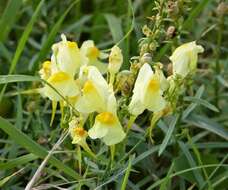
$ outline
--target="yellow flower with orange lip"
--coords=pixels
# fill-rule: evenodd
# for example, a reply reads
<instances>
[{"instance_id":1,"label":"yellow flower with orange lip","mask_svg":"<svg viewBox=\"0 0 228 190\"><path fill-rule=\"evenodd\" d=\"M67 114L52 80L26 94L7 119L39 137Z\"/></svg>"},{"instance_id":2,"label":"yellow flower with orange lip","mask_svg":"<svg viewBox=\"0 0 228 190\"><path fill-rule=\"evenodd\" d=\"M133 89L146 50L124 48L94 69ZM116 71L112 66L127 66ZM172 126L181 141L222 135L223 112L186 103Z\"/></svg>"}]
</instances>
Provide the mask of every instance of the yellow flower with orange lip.
<instances>
[{"instance_id":1,"label":"yellow flower with orange lip","mask_svg":"<svg viewBox=\"0 0 228 190\"><path fill-rule=\"evenodd\" d=\"M194 72L197 66L198 53L202 53L204 50L202 46L198 45L197 45L195 41L187 43L186 43L182 45L175 49L175 50L170 58L173 64L173 72L174 76L176 74L183 76L181 77L184 77L191 72Z\"/></svg>"},{"instance_id":2,"label":"yellow flower with orange lip","mask_svg":"<svg viewBox=\"0 0 228 190\"><path fill-rule=\"evenodd\" d=\"M100 72L105 73L107 70L107 65L100 61L100 59L102 59L107 58L107 54L106 54L102 52L97 48L92 40L87 40L86 42L85 40L80 48L81 55L83 60L83 64L87 65L91 65L96 66L99 70Z\"/></svg>"},{"instance_id":3,"label":"yellow flower with orange lip","mask_svg":"<svg viewBox=\"0 0 228 190\"><path fill-rule=\"evenodd\" d=\"M101 112L105 111L107 108L107 104L108 98L110 94L110 89L106 81L103 77L101 73L99 71L95 66L88 66L83 68L85 70L81 72L84 73L79 77L83 78L84 82L82 89L82 94L81 96L76 103L75 107L79 112L84 113Z\"/></svg>"},{"instance_id":4,"label":"yellow flower with orange lip","mask_svg":"<svg viewBox=\"0 0 228 190\"><path fill-rule=\"evenodd\" d=\"M65 72L60 71L51 75L47 80L47 81L52 87L48 86L50 85L45 84L45 86L42 91L44 95L53 101L59 101L64 99L58 94L60 94L65 98L69 97L73 97L79 94L79 89L77 84L73 77L69 75L69 74Z\"/></svg>"},{"instance_id":5,"label":"yellow flower with orange lip","mask_svg":"<svg viewBox=\"0 0 228 190\"><path fill-rule=\"evenodd\" d=\"M126 135L123 130L118 118L114 113L110 112L102 112L96 116L94 125L93 126L88 132L90 138L95 139L100 138L106 145L110 146L116 144L120 142L124 139Z\"/></svg>"},{"instance_id":6,"label":"yellow flower with orange lip","mask_svg":"<svg viewBox=\"0 0 228 190\"><path fill-rule=\"evenodd\" d=\"M40 77L45 80L47 80L51 75L51 61L45 61L42 65L42 67L39 71Z\"/></svg>"},{"instance_id":7,"label":"yellow flower with orange lip","mask_svg":"<svg viewBox=\"0 0 228 190\"><path fill-rule=\"evenodd\" d=\"M154 73L149 64L146 63L140 68L139 73L134 86L132 99L129 105L129 111L131 114L136 116L140 114L146 109L151 110L149 111L157 112L165 108L166 104L166 102L163 96L162 95L164 90L162 87L162 79L158 72Z\"/></svg>"},{"instance_id":8,"label":"yellow flower with orange lip","mask_svg":"<svg viewBox=\"0 0 228 190\"><path fill-rule=\"evenodd\" d=\"M86 143L86 139L88 135L87 131L82 127L80 127L79 122L76 118L73 118L69 124L69 129L72 139L72 144L78 144L82 146L84 146Z\"/></svg>"},{"instance_id":9,"label":"yellow flower with orange lip","mask_svg":"<svg viewBox=\"0 0 228 190\"><path fill-rule=\"evenodd\" d=\"M61 35L62 40L63 41L61 41L57 43L52 46L53 53L51 58L51 62L55 65L55 69L54 72L62 71L67 73L71 76L74 77L74 76L78 71L82 63L82 59L81 56L80 51L76 42L68 41L67 40L64 34Z\"/></svg>"},{"instance_id":10,"label":"yellow flower with orange lip","mask_svg":"<svg viewBox=\"0 0 228 190\"><path fill-rule=\"evenodd\" d=\"M84 128L80 126L80 122L74 117L69 124L69 131L72 138L72 144L76 144L80 145L83 149L93 157L96 158L96 156L91 150L88 145L86 141L87 136L88 138L88 133Z\"/></svg>"}]
</instances>

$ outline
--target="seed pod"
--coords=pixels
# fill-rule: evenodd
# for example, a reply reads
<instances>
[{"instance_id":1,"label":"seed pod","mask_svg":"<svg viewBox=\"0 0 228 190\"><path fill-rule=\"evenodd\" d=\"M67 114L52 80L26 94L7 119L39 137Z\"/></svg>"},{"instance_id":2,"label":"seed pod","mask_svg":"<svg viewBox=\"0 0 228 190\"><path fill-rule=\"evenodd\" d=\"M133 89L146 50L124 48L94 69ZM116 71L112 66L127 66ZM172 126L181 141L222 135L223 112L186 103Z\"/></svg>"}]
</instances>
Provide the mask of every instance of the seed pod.
<instances>
[{"instance_id":1,"label":"seed pod","mask_svg":"<svg viewBox=\"0 0 228 190\"><path fill-rule=\"evenodd\" d=\"M222 16L226 14L228 14L228 4L224 2L221 2L218 6L216 10L217 15Z\"/></svg>"},{"instance_id":2,"label":"seed pod","mask_svg":"<svg viewBox=\"0 0 228 190\"><path fill-rule=\"evenodd\" d=\"M116 84L117 84L117 91L120 91L123 96L129 96L131 93L132 89L134 85L135 76L134 75L131 71L125 70L124 70L119 73L118 72Z\"/></svg>"},{"instance_id":3,"label":"seed pod","mask_svg":"<svg viewBox=\"0 0 228 190\"><path fill-rule=\"evenodd\" d=\"M152 61L152 57L150 53L144 53L142 57L140 58L140 62L144 64L145 63L151 63Z\"/></svg>"},{"instance_id":4,"label":"seed pod","mask_svg":"<svg viewBox=\"0 0 228 190\"><path fill-rule=\"evenodd\" d=\"M168 39L172 38L175 34L175 30L176 30L174 26L169 26L166 32L166 35Z\"/></svg>"}]
</instances>

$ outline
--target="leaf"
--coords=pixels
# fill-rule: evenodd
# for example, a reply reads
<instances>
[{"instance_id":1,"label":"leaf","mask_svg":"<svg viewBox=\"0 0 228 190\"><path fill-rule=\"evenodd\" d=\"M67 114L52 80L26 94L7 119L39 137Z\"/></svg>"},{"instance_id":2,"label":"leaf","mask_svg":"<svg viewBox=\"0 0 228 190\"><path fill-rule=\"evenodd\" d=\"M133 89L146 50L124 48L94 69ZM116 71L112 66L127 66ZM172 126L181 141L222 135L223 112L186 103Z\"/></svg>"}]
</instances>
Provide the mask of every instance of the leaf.
<instances>
[{"instance_id":1,"label":"leaf","mask_svg":"<svg viewBox=\"0 0 228 190\"><path fill-rule=\"evenodd\" d=\"M218 77L217 75L217 79L224 87L228 88L228 81L226 81L223 77L219 75Z\"/></svg>"},{"instance_id":2,"label":"leaf","mask_svg":"<svg viewBox=\"0 0 228 190\"><path fill-rule=\"evenodd\" d=\"M197 115L193 114L195 115L191 115L188 119L185 120L187 123L203 129L205 129L215 134L216 134L225 139L228 140L228 131L225 129L218 123L214 121L213 120L203 116Z\"/></svg>"},{"instance_id":3,"label":"leaf","mask_svg":"<svg viewBox=\"0 0 228 190\"><path fill-rule=\"evenodd\" d=\"M123 37L123 33L121 24L121 20L112 14L105 14L105 17L108 23L113 39L114 43L116 43L122 39Z\"/></svg>"},{"instance_id":4,"label":"leaf","mask_svg":"<svg viewBox=\"0 0 228 190\"><path fill-rule=\"evenodd\" d=\"M12 174L0 180L0 187L1 187L6 183L13 177L22 171L24 168L20 169L19 171L15 172Z\"/></svg>"},{"instance_id":5,"label":"leaf","mask_svg":"<svg viewBox=\"0 0 228 190\"><path fill-rule=\"evenodd\" d=\"M167 132L165 137L159 149L159 151L158 155L160 156L163 152L168 144L169 141L171 137L177 122L179 117L179 115L177 115L173 117Z\"/></svg>"},{"instance_id":6,"label":"leaf","mask_svg":"<svg viewBox=\"0 0 228 190\"><path fill-rule=\"evenodd\" d=\"M23 1L21 0L9 0L7 6L4 11L4 12L1 17L0 24L1 31L0 34L0 41L3 42L4 42L5 38L6 40L9 32L12 27L14 22L17 17L18 16L16 16L21 5Z\"/></svg>"},{"instance_id":7,"label":"leaf","mask_svg":"<svg viewBox=\"0 0 228 190\"><path fill-rule=\"evenodd\" d=\"M21 165L26 164L29 162L34 160L38 158L37 156L31 153L29 153L29 154L21 156L17 158L10 160L6 162L0 162L0 170L7 170L17 167Z\"/></svg>"},{"instance_id":8,"label":"leaf","mask_svg":"<svg viewBox=\"0 0 228 190\"><path fill-rule=\"evenodd\" d=\"M15 82L23 82L36 81L40 81L42 80L38 77L26 75L0 75L0 84L5 84Z\"/></svg>"},{"instance_id":9,"label":"leaf","mask_svg":"<svg viewBox=\"0 0 228 190\"><path fill-rule=\"evenodd\" d=\"M32 30L34 24L40 11L42 6L44 2L44 0L41 0L36 9L30 20L25 29L20 39L15 53L12 61L10 66L9 73L10 74L12 74L13 73L15 69L19 59L23 51L27 40ZM0 94L0 103L1 101L7 86L7 82L3 87Z\"/></svg>"},{"instance_id":10,"label":"leaf","mask_svg":"<svg viewBox=\"0 0 228 190\"><path fill-rule=\"evenodd\" d=\"M213 111L218 112L219 112L218 108L211 104L207 101L196 97L194 97L186 96L188 97L184 97L185 102L186 101L190 101L194 102L198 104L200 104L204 106Z\"/></svg>"},{"instance_id":11,"label":"leaf","mask_svg":"<svg viewBox=\"0 0 228 190\"><path fill-rule=\"evenodd\" d=\"M1 117L0 118L0 128L11 137L12 141L13 140L24 148L26 149L31 153L41 158L45 158L47 156L48 152L47 150L35 142L31 139L25 134L16 128L6 120ZM67 166L61 161L57 159L53 156L52 155L48 161L48 162L54 166L68 175L75 179L79 179L82 177L72 169Z\"/></svg>"},{"instance_id":12,"label":"leaf","mask_svg":"<svg viewBox=\"0 0 228 190\"><path fill-rule=\"evenodd\" d=\"M174 168L174 163L173 161L166 176L164 180L161 185L159 190L167 190L167 185L170 180L170 175L172 172Z\"/></svg>"},{"instance_id":13,"label":"leaf","mask_svg":"<svg viewBox=\"0 0 228 190\"><path fill-rule=\"evenodd\" d=\"M187 19L185 21L183 25L183 29L190 29L193 23L194 20L195 22L195 18L201 13L204 8L211 0L201 0L195 8L193 9L192 10L189 15Z\"/></svg>"},{"instance_id":14,"label":"leaf","mask_svg":"<svg viewBox=\"0 0 228 190\"><path fill-rule=\"evenodd\" d=\"M190 167L196 167L197 165L189 150L188 149L188 148L183 142L179 141L178 143L183 153L187 159L188 164L189 162ZM200 171L199 170L195 170L194 172L193 170L193 173L195 180L198 184L199 187L201 187L201 186L204 182L204 180Z\"/></svg>"},{"instance_id":15,"label":"leaf","mask_svg":"<svg viewBox=\"0 0 228 190\"><path fill-rule=\"evenodd\" d=\"M121 190L125 190L127 185L129 176L130 174L132 163L132 159L130 156L128 166L126 172L121 186Z\"/></svg>"},{"instance_id":16,"label":"leaf","mask_svg":"<svg viewBox=\"0 0 228 190\"><path fill-rule=\"evenodd\" d=\"M198 104L196 103L191 103L184 111L182 115L182 119L188 118L186 117L195 109ZM197 91L195 97L197 98L201 98L205 89L205 86L203 85L201 85L199 89Z\"/></svg>"}]
</instances>

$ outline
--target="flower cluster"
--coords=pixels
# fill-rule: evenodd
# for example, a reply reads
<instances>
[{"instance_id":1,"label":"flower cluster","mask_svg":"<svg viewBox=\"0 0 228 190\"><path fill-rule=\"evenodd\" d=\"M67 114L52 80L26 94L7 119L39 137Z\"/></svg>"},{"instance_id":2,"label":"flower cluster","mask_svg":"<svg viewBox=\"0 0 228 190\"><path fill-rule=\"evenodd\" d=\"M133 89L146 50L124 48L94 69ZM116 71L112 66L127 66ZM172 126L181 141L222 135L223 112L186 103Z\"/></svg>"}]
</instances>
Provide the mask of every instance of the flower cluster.
<instances>
[{"instance_id":1,"label":"flower cluster","mask_svg":"<svg viewBox=\"0 0 228 190\"><path fill-rule=\"evenodd\" d=\"M197 64L197 54L203 52L203 48L194 42L187 43L182 45L175 50L170 58L173 66L173 74L167 78L162 71L163 67L161 63L155 63L151 65L149 62L145 61L136 73L131 70L119 71L123 62L123 57L121 49L117 46L112 47L109 54L103 52L96 47L93 41L89 40L84 42L79 49L77 42L68 41L64 35L62 35L62 40L52 46L52 55L50 61L45 61L42 66L39 72L41 77L45 82L43 87L40 92L44 97L48 97L52 102L53 108L53 115L54 117L57 104L59 101L62 113L64 106L72 108L69 119L69 130L73 140L72 143L82 146L85 150L91 152L86 140L89 136L92 139L99 139L109 146L119 143L125 138L128 130L123 127L123 119L129 116L135 118L146 110L151 111L155 116L158 112L162 116L166 111L171 112L172 109L169 97L175 87L175 82L176 78L181 78L181 80L195 71ZM118 103L119 95L117 93L119 88L125 88L123 91L129 100L127 104L129 114L121 117L119 115L121 107ZM126 91L126 84L133 87L128 87ZM91 125L88 129L87 122Z\"/></svg>"}]
</instances>

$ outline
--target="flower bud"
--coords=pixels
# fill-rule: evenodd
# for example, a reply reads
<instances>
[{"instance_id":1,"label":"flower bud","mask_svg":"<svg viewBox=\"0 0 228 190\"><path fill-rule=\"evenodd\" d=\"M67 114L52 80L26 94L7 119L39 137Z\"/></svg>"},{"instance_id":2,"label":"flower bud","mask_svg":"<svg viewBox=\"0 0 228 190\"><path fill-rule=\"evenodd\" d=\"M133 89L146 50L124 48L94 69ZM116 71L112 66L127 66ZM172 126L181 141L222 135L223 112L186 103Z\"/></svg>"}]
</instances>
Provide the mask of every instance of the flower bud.
<instances>
[{"instance_id":1,"label":"flower bud","mask_svg":"<svg viewBox=\"0 0 228 190\"><path fill-rule=\"evenodd\" d=\"M112 47L111 52L109 56L109 60L108 71L112 74L116 74L119 70L123 62L123 56L121 50L118 46L114 45L116 46Z\"/></svg>"}]
</instances>

